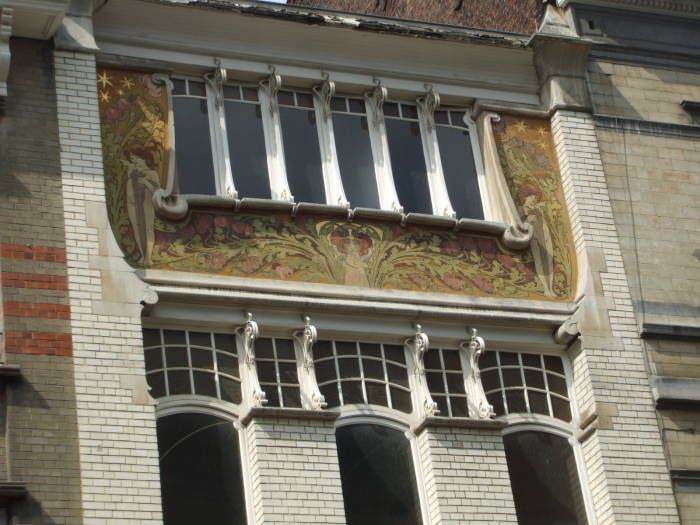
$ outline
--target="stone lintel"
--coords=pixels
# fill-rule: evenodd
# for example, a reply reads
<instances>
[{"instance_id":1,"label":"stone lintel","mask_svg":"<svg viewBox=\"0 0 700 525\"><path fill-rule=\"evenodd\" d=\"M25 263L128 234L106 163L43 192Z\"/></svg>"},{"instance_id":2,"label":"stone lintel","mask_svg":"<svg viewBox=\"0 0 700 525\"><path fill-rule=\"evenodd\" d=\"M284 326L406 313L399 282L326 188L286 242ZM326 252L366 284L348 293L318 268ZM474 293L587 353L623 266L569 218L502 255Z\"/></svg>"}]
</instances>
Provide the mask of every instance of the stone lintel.
<instances>
[{"instance_id":1,"label":"stone lintel","mask_svg":"<svg viewBox=\"0 0 700 525\"><path fill-rule=\"evenodd\" d=\"M340 415L338 411L312 410L292 408L264 407L256 407L251 409L248 413L242 416L240 421L243 426L247 426L253 419L280 418L306 420L318 420L335 421Z\"/></svg>"},{"instance_id":2,"label":"stone lintel","mask_svg":"<svg viewBox=\"0 0 700 525\"><path fill-rule=\"evenodd\" d=\"M424 419L411 430L417 435L429 428L459 428L480 430L486 432L499 432L508 424L504 421L489 419L458 418L450 417L431 416Z\"/></svg>"}]
</instances>

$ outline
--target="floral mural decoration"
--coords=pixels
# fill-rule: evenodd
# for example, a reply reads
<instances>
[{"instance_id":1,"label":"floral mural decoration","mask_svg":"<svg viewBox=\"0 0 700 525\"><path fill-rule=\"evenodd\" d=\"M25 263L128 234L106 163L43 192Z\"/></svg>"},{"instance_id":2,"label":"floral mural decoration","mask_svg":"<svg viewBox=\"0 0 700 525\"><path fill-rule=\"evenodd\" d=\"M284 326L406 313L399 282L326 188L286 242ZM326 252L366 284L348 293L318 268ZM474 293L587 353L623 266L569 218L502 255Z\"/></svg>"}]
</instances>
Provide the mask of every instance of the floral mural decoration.
<instances>
[{"instance_id":1,"label":"floral mural decoration","mask_svg":"<svg viewBox=\"0 0 700 525\"><path fill-rule=\"evenodd\" d=\"M563 301L572 299L576 274L573 244L547 120L503 116L495 131L503 169L521 215L536 227L532 250L512 251L501 245L495 237L379 221L354 222L302 214L292 217L286 213L248 213L192 208L183 220L173 221L154 216L151 198L154 190L164 185L167 171L167 100L163 86L154 83L149 74L101 68L98 79L108 210L112 228L128 262L135 267L218 274L242 277L331 284L386 289Z\"/></svg>"}]
</instances>

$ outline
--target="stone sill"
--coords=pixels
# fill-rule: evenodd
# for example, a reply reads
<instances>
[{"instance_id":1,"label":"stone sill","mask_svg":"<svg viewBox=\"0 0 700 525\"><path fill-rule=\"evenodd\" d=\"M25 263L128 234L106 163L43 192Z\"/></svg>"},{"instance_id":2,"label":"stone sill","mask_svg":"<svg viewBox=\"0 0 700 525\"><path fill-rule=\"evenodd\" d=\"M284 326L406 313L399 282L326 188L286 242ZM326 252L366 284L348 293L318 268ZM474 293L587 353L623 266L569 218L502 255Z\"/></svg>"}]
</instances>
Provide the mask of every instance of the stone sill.
<instances>
[{"instance_id":1,"label":"stone sill","mask_svg":"<svg viewBox=\"0 0 700 525\"><path fill-rule=\"evenodd\" d=\"M318 420L335 421L340 415L338 411L318 410L313 410L294 408L262 407L257 407L249 410L248 413L241 417L240 423L245 427L253 419L278 418L282 418L304 420Z\"/></svg>"},{"instance_id":2,"label":"stone sill","mask_svg":"<svg viewBox=\"0 0 700 525\"><path fill-rule=\"evenodd\" d=\"M508 425L505 421L489 419L482 420L469 418L454 418L435 416L427 417L411 430L417 435L428 428L458 428L473 429L487 431L499 431Z\"/></svg>"}]
</instances>

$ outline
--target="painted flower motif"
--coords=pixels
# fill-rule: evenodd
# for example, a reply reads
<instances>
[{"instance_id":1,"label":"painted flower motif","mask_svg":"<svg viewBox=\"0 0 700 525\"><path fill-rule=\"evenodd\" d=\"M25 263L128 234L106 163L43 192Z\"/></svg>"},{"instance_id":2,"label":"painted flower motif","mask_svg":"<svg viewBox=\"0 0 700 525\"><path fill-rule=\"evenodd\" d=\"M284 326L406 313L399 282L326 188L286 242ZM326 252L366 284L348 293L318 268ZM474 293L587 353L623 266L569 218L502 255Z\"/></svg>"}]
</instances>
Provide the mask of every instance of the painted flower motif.
<instances>
[{"instance_id":1,"label":"painted flower motif","mask_svg":"<svg viewBox=\"0 0 700 525\"><path fill-rule=\"evenodd\" d=\"M160 98L162 95L162 86L154 83L150 75L140 75L138 78L139 82L145 87L151 97L156 98Z\"/></svg>"},{"instance_id":2,"label":"painted flower motif","mask_svg":"<svg viewBox=\"0 0 700 525\"><path fill-rule=\"evenodd\" d=\"M459 241L455 239L446 239L441 242L440 251L445 254L452 256L457 255L462 252L462 248Z\"/></svg>"},{"instance_id":3,"label":"painted flower motif","mask_svg":"<svg viewBox=\"0 0 700 525\"><path fill-rule=\"evenodd\" d=\"M494 292L494 287L492 283L482 276L476 276L472 277L472 281L477 287L477 288L486 293L490 294Z\"/></svg>"},{"instance_id":4,"label":"painted flower motif","mask_svg":"<svg viewBox=\"0 0 700 525\"><path fill-rule=\"evenodd\" d=\"M228 264L230 260L224 253L219 252L215 252L208 255L207 259L206 264L209 270L214 271L220 271L224 269Z\"/></svg>"},{"instance_id":5,"label":"painted flower motif","mask_svg":"<svg viewBox=\"0 0 700 525\"><path fill-rule=\"evenodd\" d=\"M514 260L511 256L504 254L497 254L496 258L504 267L510 269L515 268L516 264Z\"/></svg>"},{"instance_id":6,"label":"painted flower motif","mask_svg":"<svg viewBox=\"0 0 700 525\"><path fill-rule=\"evenodd\" d=\"M353 230L339 229L335 229L330 235L329 239L339 252L346 255L351 251L358 250L358 255L362 257L368 254L372 248L373 243L370 237L364 233Z\"/></svg>"},{"instance_id":7,"label":"painted flower motif","mask_svg":"<svg viewBox=\"0 0 700 525\"><path fill-rule=\"evenodd\" d=\"M237 223L231 226L231 230L238 236L242 238L253 238L255 235L255 231L250 225L243 223Z\"/></svg>"},{"instance_id":8,"label":"painted flower motif","mask_svg":"<svg viewBox=\"0 0 700 525\"><path fill-rule=\"evenodd\" d=\"M212 219L210 215L196 215L194 219L194 228L197 234L202 235L208 234L210 232Z\"/></svg>"},{"instance_id":9,"label":"painted flower motif","mask_svg":"<svg viewBox=\"0 0 700 525\"><path fill-rule=\"evenodd\" d=\"M164 128L165 124L163 120L150 109L143 99L139 97L135 102L139 107L144 115L144 119L140 124L152 138L153 141L159 144L164 142Z\"/></svg>"},{"instance_id":10,"label":"painted flower motif","mask_svg":"<svg viewBox=\"0 0 700 525\"><path fill-rule=\"evenodd\" d=\"M214 222L215 226L222 228L224 228L228 226L228 220L226 216L218 215L214 217Z\"/></svg>"},{"instance_id":11,"label":"painted flower motif","mask_svg":"<svg viewBox=\"0 0 700 525\"><path fill-rule=\"evenodd\" d=\"M272 268L277 274L281 279L287 279L296 272L295 270L289 266L278 263L274 263Z\"/></svg>"},{"instance_id":12,"label":"painted flower motif","mask_svg":"<svg viewBox=\"0 0 700 525\"><path fill-rule=\"evenodd\" d=\"M117 101L116 107L108 108L105 111L104 116L105 120L108 124L113 125L120 121L124 121L128 118L129 110L133 105L126 100L127 99L121 98Z\"/></svg>"},{"instance_id":13,"label":"painted flower motif","mask_svg":"<svg viewBox=\"0 0 700 525\"><path fill-rule=\"evenodd\" d=\"M453 290L458 291L462 290L463 284L463 278L455 273L451 272L442 275L442 280L447 286Z\"/></svg>"},{"instance_id":14,"label":"painted flower motif","mask_svg":"<svg viewBox=\"0 0 700 525\"><path fill-rule=\"evenodd\" d=\"M240 265L241 269L246 273L250 274L255 272L262 267L262 263L258 256L248 256L241 260Z\"/></svg>"},{"instance_id":15,"label":"painted flower motif","mask_svg":"<svg viewBox=\"0 0 700 525\"><path fill-rule=\"evenodd\" d=\"M428 289L431 283L430 279L423 275L413 273L413 274L408 275L409 280L422 289Z\"/></svg>"}]
</instances>

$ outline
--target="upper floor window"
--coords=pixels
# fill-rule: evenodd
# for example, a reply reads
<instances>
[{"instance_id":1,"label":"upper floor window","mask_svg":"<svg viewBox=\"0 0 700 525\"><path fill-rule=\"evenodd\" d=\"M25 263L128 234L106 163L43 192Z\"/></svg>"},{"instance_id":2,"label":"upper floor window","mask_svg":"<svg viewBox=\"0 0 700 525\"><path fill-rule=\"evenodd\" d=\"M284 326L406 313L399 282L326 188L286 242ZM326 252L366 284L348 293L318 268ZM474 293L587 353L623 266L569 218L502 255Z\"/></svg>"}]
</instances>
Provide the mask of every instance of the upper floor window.
<instances>
[{"instance_id":1,"label":"upper floor window","mask_svg":"<svg viewBox=\"0 0 700 525\"><path fill-rule=\"evenodd\" d=\"M462 218L484 219L482 200L484 191L477 172L473 145L476 139L465 109L439 107L439 97L431 91L411 100L386 100L387 89L377 86L362 95L335 95L335 85L328 80L310 89L280 89L280 76L274 75L256 85L233 84L224 80L224 73L203 78L172 78L172 100L174 115L177 172L179 193L326 204L352 208L369 208Z\"/></svg>"}]
</instances>

